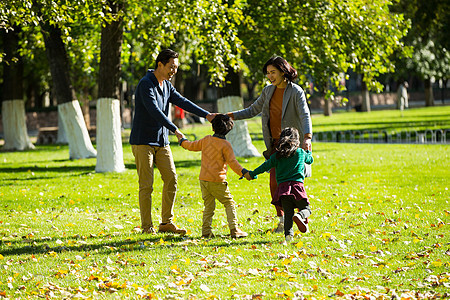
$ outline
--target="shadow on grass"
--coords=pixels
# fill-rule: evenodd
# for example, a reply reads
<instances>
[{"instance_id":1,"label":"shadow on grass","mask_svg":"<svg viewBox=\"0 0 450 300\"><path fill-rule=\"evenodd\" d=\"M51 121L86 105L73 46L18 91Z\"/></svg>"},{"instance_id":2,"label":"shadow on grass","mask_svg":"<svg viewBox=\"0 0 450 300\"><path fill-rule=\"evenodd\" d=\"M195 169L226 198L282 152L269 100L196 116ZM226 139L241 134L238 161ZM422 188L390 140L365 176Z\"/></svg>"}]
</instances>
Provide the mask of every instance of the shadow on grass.
<instances>
[{"instance_id":1,"label":"shadow on grass","mask_svg":"<svg viewBox=\"0 0 450 300\"><path fill-rule=\"evenodd\" d=\"M28 162L32 165L18 168L10 167L4 167L0 168L0 173L8 174L19 173L33 173L36 174L27 178L23 175L15 177L4 178L0 184L0 186L6 186L14 184L17 181L28 181L60 178L61 176L68 177L80 176L95 173L95 165L81 166L59 166L61 167L54 166L50 167L46 166L38 166L34 164L43 162ZM176 168L185 168L200 167L201 163L201 160L183 160L181 161L175 161ZM127 163L124 168L128 169L135 170L137 166L133 163ZM47 173L58 173L57 175L51 176L40 176L37 174L44 174ZM61 160L59 161L51 161L54 162L63 162L67 160Z\"/></svg>"},{"instance_id":2,"label":"shadow on grass","mask_svg":"<svg viewBox=\"0 0 450 300\"><path fill-rule=\"evenodd\" d=\"M201 165L201 160L184 160L180 161L175 161L175 164L176 168L183 168L200 167Z\"/></svg>"},{"instance_id":3,"label":"shadow on grass","mask_svg":"<svg viewBox=\"0 0 450 300\"><path fill-rule=\"evenodd\" d=\"M100 254L137 251L147 251L156 247L177 248L181 249L186 246L194 247L198 246L203 248L226 247L248 245L266 244L269 242L263 240L255 241L249 241L245 238L237 239L230 239L230 237L218 237L211 239L206 239L188 236L184 237L167 234L146 235L140 234L133 234L125 239L119 240L112 240L121 238L118 236L113 236L109 235L85 238L81 237L70 237L46 239L24 240L15 240L11 241L7 240L2 240L2 249L9 243L18 247L8 246L12 248L0 250L0 254L6 258L10 256L25 255L44 254L52 252L58 253L75 251L73 252L96 251ZM57 240L74 241L72 240L84 241L74 245L50 247L47 243L54 242ZM260 235L264 235L261 233L253 233ZM146 243L154 243L152 244L144 244ZM21 244L27 244L22 246Z\"/></svg>"},{"instance_id":4,"label":"shadow on grass","mask_svg":"<svg viewBox=\"0 0 450 300\"><path fill-rule=\"evenodd\" d=\"M201 164L201 160L176 160L174 161L176 169L177 168L184 168L199 167ZM133 163L129 163L125 164L126 169L136 169L136 165ZM157 169L157 166L154 167Z\"/></svg>"},{"instance_id":5,"label":"shadow on grass","mask_svg":"<svg viewBox=\"0 0 450 300\"><path fill-rule=\"evenodd\" d=\"M0 168L0 173L8 174L19 173L34 173L35 175L26 178L22 175L17 177L12 177L4 178L0 186L4 186L11 185L18 181L29 181L51 179L63 177L71 177L90 174L90 173L95 172L95 167L89 166L72 166L50 167L28 166L30 167L10 168ZM41 176L45 173L60 173L52 176ZM42 174L40 176L36 174Z\"/></svg>"}]
</instances>

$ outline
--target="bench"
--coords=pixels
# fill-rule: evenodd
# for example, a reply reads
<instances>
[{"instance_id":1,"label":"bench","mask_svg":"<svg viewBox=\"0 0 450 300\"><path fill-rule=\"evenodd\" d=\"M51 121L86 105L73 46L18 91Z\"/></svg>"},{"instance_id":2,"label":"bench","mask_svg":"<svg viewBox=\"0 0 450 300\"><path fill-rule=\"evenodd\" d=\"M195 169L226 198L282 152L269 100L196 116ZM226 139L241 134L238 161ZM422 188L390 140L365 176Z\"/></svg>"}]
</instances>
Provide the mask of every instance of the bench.
<instances>
[{"instance_id":1,"label":"bench","mask_svg":"<svg viewBox=\"0 0 450 300\"><path fill-rule=\"evenodd\" d=\"M40 127L39 130L37 138L36 144L42 145L51 144L55 144L57 140L58 128L59 127Z\"/></svg>"}]
</instances>

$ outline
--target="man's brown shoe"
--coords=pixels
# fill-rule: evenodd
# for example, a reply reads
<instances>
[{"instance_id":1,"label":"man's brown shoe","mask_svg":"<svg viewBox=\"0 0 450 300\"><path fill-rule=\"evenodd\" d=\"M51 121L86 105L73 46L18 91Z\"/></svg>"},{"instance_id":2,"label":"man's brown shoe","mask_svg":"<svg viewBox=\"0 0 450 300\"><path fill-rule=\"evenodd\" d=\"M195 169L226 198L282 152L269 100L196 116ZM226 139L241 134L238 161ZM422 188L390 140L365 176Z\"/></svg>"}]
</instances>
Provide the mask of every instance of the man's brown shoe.
<instances>
[{"instance_id":1,"label":"man's brown shoe","mask_svg":"<svg viewBox=\"0 0 450 300\"><path fill-rule=\"evenodd\" d=\"M248 236L248 233L245 232L240 229L241 228L236 227L235 229L231 229L230 232L231 237L234 238L239 238Z\"/></svg>"},{"instance_id":2,"label":"man's brown shoe","mask_svg":"<svg viewBox=\"0 0 450 300\"><path fill-rule=\"evenodd\" d=\"M175 224L171 223L167 223L165 224L160 224L159 227L159 232L174 233L182 235L185 235L187 231L186 230L182 228L178 228Z\"/></svg>"},{"instance_id":3,"label":"man's brown shoe","mask_svg":"<svg viewBox=\"0 0 450 300\"><path fill-rule=\"evenodd\" d=\"M154 227L150 227L142 230L142 234L156 234L156 231Z\"/></svg>"}]
</instances>

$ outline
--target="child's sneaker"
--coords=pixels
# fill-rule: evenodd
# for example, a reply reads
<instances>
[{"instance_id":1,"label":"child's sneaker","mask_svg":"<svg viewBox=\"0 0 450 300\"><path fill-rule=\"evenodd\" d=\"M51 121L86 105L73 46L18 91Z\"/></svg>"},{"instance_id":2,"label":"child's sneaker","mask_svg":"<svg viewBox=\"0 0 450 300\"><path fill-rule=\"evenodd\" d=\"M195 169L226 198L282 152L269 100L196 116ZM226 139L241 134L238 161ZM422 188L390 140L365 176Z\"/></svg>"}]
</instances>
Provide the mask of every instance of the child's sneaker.
<instances>
[{"instance_id":1,"label":"child's sneaker","mask_svg":"<svg viewBox=\"0 0 450 300\"><path fill-rule=\"evenodd\" d=\"M286 238L285 239L284 242L282 243L285 247L286 246L292 241L293 237L292 235L288 235L284 237Z\"/></svg>"},{"instance_id":2,"label":"child's sneaker","mask_svg":"<svg viewBox=\"0 0 450 300\"><path fill-rule=\"evenodd\" d=\"M300 232L305 233L308 231L307 219L303 219L300 215L301 214L296 213L293 217L293 221L295 222L298 227L300 231Z\"/></svg>"},{"instance_id":3,"label":"child's sneaker","mask_svg":"<svg viewBox=\"0 0 450 300\"><path fill-rule=\"evenodd\" d=\"M276 233L280 233L284 232L284 222L280 221L278 224L277 228L273 231Z\"/></svg>"}]
</instances>

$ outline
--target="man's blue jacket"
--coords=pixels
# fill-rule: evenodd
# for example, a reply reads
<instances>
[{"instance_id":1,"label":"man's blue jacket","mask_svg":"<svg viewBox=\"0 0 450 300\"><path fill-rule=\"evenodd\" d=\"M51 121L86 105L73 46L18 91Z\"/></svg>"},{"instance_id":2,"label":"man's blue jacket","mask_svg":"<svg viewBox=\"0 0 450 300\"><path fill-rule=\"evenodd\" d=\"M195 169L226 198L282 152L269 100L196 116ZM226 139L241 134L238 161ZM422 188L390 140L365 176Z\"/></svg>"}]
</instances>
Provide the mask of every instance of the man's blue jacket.
<instances>
[{"instance_id":1,"label":"man's blue jacket","mask_svg":"<svg viewBox=\"0 0 450 300\"><path fill-rule=\"evenodd\" d=\"M148 70L146 74L140 81L136 89L135 96L135 113L129 142L133 145L138 145L165 146L169 144L168 135L170 131L175 132L178 128L168 119L169 109L169 102L187 111L195 114L201 117L205 117L210 113L188 100L179 93L176 90L168 80L165 80L161 88L152 70Z\"/></svg>"}]
</instances>

